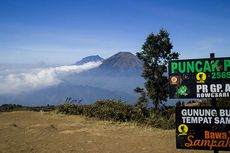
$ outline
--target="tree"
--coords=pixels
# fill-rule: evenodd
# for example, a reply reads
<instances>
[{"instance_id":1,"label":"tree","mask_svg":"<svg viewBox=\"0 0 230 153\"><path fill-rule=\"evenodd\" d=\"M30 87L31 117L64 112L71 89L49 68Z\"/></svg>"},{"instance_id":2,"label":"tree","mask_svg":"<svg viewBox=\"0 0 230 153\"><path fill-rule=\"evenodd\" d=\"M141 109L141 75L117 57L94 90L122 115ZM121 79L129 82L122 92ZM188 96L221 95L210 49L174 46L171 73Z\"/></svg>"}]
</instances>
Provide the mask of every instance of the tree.
<instances>
[{"instance_id":1,"label":"tree","mask_svg":"<svg viewBox=\"0 0 230 153\"><path fill-rule=\"evenodd\" d=\"M169 60L178 59L179 55L180 54L176 52L172 52L173 45L170 41L169 34L166 30L162 29L161 29L159 33L156 36L152 33L148 36L142 47L142 51L137 53L137 57L142 61L144 65L144 69L142 73L142 77L146 80L145 85L146 93L148 97L153 103L155 110L158 109L159 105L166 101L167 101L169 89L168 88L169 79L166 75L167 69L167 65L169 61Z\"/></svg>"},{"instance_id":2,"label":"tree","mask_svg":"<svg viewBox=\"0 0 230 153\"><path fill-rule=\"evenodd\" d=\"M146 109L147 107L148 102L147 104L148 101L146 95L146 91L145 93L144 88L143 88L138 87L133 90L141 95L140 96L137 101L136 106L142 109Z\"/></svg>"}]
</instances>

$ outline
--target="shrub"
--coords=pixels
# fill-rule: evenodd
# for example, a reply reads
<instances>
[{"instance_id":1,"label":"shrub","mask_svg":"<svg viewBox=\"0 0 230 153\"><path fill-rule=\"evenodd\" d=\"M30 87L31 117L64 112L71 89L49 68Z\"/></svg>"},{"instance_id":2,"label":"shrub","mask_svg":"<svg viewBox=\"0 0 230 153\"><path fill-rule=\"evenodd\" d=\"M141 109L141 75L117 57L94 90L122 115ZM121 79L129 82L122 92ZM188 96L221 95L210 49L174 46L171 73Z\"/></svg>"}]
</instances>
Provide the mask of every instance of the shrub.
<instances>
[{"instance_id":1,"label":"shrub","mask_svg":"<svg viewBox=\"0 0 230 153\"><path fill-rule=\"evenodd\" d=\"M171 111L173 110L171 109L167 110L160 110L153 112L152 113L148 119L146 124L149 126L158 128L169 129L175 128L175 112Z\"/></svg>"},{"instance_id":2,"label":"shrub","mask_svg":"<svg viewBox=\"0 0 230 153\"><path fill-rule=\"evenodd\" d=\"M65 103L57 107L57 112L66 114L79 115L83 115L89 117L93 117L97 118L101 120L115 121L122 122L135 122L139 124L140 125L147 125L153 127L159 128L170 129L175 127L175 107L162 109L162 110L153 111L152 109L144 108L137 107L133 105L124 103L125 102L114 100L99 100L101 101L97 101L93 104L87 105L82 105L78 103L75 103L71 101L65 101Z\"/></svg>"},{"instance_id":3,"label":"shrub","mask_svg":"<svg viewBox=\"0 0 230 153\"><path fill-rule=\"evenodd\" d=\"M132 114L133 106L131 105L126 104L120 101L112 100L100 100L102 101L98 101L95 103L86 108L84 112L85 115L91 117L95 117L103 120L120 121L130 121Z\"/></svg>"},{"instance_id":4,"label":"shrub","mask_svg":"<svg viewBox=\"0 0 230 153\"><path fill-rule=\"evenodd\" d=\"M14 104L2 104L0 107L0 112L8 112L16 110L20 110L23 106Z\"/></svg>"}]
</instances>

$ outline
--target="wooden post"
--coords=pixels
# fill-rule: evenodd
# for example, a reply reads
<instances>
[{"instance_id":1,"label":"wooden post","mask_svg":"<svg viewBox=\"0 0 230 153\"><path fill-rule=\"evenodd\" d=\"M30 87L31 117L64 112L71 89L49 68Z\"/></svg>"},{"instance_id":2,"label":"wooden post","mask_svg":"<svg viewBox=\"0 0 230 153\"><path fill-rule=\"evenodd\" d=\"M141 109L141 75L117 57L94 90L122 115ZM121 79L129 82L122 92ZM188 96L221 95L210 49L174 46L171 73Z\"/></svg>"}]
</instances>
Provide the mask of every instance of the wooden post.
<instances>
[{"instance_id":1,"label":"wooden post","mask_svg":"<svg viewBox=\"0 0 230 153\"><path fill-rule=\"evenodd\" d=\"M217 98L212 98L211 101L211 106L216 107L217 106L216 99ZM215 53L210 53L210 57L211 59L215 58ZM218 153L218 149L214 149L214 153Z\"/></svg>"}]
</instances>

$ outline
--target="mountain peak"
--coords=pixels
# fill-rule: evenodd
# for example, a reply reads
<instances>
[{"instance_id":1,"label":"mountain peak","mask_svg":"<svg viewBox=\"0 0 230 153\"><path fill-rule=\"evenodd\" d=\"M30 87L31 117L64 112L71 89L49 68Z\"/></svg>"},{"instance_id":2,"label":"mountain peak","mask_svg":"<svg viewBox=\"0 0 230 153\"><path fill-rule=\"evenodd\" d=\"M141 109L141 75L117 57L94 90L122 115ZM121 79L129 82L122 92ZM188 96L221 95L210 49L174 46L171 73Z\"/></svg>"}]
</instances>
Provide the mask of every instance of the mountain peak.
<instances>
[{"instance_id":1,"label":"mountain peak","mask_svg":"<svg viewBox=\"0 0 230 153\"><path fill-rule=\"evenodd\" d=\"M100 66L100 68L105 69L115 70L124 71L134 71L138 70L142 68L142 64L141 62L136 56L129 52L120 52L116 54L103 61L103 62Z\"/></svg>"},{"instance_id":2,"label":"mountain peak","mask_svg":"<svg viewBox=\"0 0 230 153\"><path fill-rule=\"evenodd\" d=\"M89 62L97 62L101 61L101 63L104 59L98 55L91 55L93 56L88 56L84 58L83 58L79 61L74 64L76 65L82 65Z\"/></svg>"}]
</instances>

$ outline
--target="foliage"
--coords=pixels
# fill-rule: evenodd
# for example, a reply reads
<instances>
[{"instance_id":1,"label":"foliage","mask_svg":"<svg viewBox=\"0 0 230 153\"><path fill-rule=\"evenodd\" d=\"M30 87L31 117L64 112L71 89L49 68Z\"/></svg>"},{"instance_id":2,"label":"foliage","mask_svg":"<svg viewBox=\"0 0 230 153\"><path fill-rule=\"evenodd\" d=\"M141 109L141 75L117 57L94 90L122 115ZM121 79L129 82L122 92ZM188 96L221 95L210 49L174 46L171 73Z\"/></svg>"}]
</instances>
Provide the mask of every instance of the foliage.
<instances>
[{"instance_id":1,"label":"foliage","mask_svg":"<svg viewBox=\"0 0 230 153\"><path fill-rule=\"evenodd\" d=\"M220 107L230 107L230 99L228 98L229 99L225 98L218 98L217 101L217 106Z\"/></svg>"},{"instance_id":2,"label":"foliage","mask_svg":"<svg viewBox=\"0 0 230 153\"><path fill-rule=\"evenodd\" d=\"M4 104L0 106L0 112L9 112L15 110L17 110L23 107L21 105L11 104Z\"/></svg>"},{"instance_id":3,"label":"foliage","mask_svg":"<svg viewBox=\"0 0 230 153\"><path fill-rule=\"evenodd\" d=\"M132 113L133 107L132 105L125 104L120 101L111 100L108 100L104 101L98 101L94 104L90 106L93 108L93 114L90 114L90 116L98 118L104 120L121 121L130 121Z\"/></svg>"},{"instance_id":4,"label":"foliage","mask_svg":"<svg viewBox=\"0 0 230 153\"><path fill-rule=\"evenodd\" d=\"M162 29L161 29L159 33L156 36L152 33L148 36L145 42L142 47L143 51L137 53L137 57L142 61L144 65L144 69L142 75L142 77L146 80L145 84L145 88L147 92L147 96L151 99L156 110L159 106L163 101L166 101L168 96L168 79L165 73L167 70L166 64L167 65L169 60L178 59L179 54L177 52L173 52L171 51L173 47L171 42L170 41L169 34L166 30Z\"/></svg>"},{"instance_id":5,"label":"foliage","mask_svg":"<svg viewBox=\"0 0 230 153\"><path fill-rule=\"evenodd\" d=\"M225 98L217 98L216 101L217 107L230 107L230 99L228 98L229 99ZM207 99L199 103L199 106L211 106L211 99Z\"/></svg>"},{"instance_id":6,"label":"foliage","mask_svg":"<svg viewBox=\"0 0 230 153\"><path fill-rule=\"evenodd\" d=\"M70 102L66 102L58 107L58 112L61 112L65 114L84 115L88 117L95 117L103 120L120 121L124 122L125 121L130 121L132 117L132 111L134 106L132 105L125 104L120 101L110 100L107 100L103 101L98 101L93 104L87 105L81 105Z\"/></svg>"},{"instance_id":7,"label":"foliage","mask_svg":"<svg viewBox=\"0 0 230 153\"><path fill-rule=\"evenodd\" d=\"M146 95L146 91L145 93L144 88L136 87L134 90L135 92L140 94L140 96L137 101L136 106L142 109L146 109L147 108L148 100Z\"/></svg>"},{"instance_id":8,"label":"foliage","mask_svg":"<svg viewBox=\"0 0 230 153\"><path fill-rule=\"evenodd\" d=\"M160 110L156 112L153 112L152 109L145 108L141 108L134 105L128 104L125 103L121 101L111 100L102 100L98 101L93 104L86 105L82 105L77 103L69 102L65 102L64 104L60 105L57 107L58 113L70 114L71 115L84 115L84 116L97 118L101 120L104 120L120 122L135 122L139 125L145 125L153 127L168 129L174 128L175 126L175 113L174 108L167 108L163 110Z\"/></svg>"},{"instance_id":9,"label":"foliage","mask_svg":"<svg viewBox=\"0 0 230 153\"><path fill-rule=\"evenodd\" d=\"M24 110L29 111L52 111L56 109L56 106L52 105L42 106L33 106L35 107L24 106L16 104L4 104L0 106L0 112L4 112L19 111L26 111Z\"/></svg>"},{"instance_id":10,"label":"foliage","mask_svg":"<svg viewBox=\"0 0 230 153\"><path fill-rule=\"evenodd\" d=\"M65 114L70 114L79 115L83 113L83 106L80 105L81 101L82 100L74 100L70 97L67 97L64 103L65 104L60 105L57 107L57 111Z\"/></svg>"},{"instance_id":11,"label":"foliage","mask_svg":"<svg viewBox=\"0 0 230 153\"><path fill-rule=\"evenodd\" d=\"M64 103L57 106L52 105L31 107L13 104L4 104L0 106L0 112L19 111L23 110L30 111L52 111L56 110L57 113L61 113L69 115L83 115L87 117L91 117L96 118L101 120L105 120L117 122L134 122L138 124L136 125L141 125L154 127L166 129L171 129L175 127L175 107L165 107L158 110L154 112L151 108L143 107L139 107L138 105L134 105L128 104L118 100L104 100L96 101L95 103L87 105L82 105L80 100L74 100L71 98L66 98Z\"/></svg>"}]
</instances>

